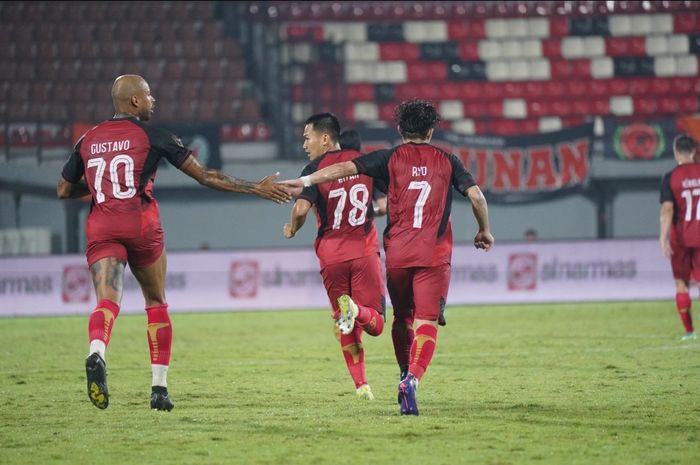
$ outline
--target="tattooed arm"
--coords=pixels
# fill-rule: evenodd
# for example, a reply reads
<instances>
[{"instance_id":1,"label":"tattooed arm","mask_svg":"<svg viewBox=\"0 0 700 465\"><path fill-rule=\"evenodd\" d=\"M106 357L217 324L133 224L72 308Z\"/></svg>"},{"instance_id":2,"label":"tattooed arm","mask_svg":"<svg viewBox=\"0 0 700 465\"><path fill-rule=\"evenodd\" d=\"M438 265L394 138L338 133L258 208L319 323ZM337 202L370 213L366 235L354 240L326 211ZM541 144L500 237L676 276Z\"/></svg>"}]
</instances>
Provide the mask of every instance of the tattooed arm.
<instances>
[{"instance_id":1,"label":"tattooed arm","mask_svg":"<svg viewBox=\"0 0 700 465\"><path fill-rule=\"evenodd\" d=\"M57 195L59 199L70 199L78 198L91 194L85 181L81 180L76 183L71 183L61 176L59 179L57 187Z\"/></svg>"},{"instance_id":2,"label":"tattooed arm","mask_svg":"<svg viewBox=\"0 0 700 465\"><path fill-rule=\"evenodd\" d=\"M227 175L220 171L202 166L195 157L190 155L179 168L185 173L196 180L202 185L217 190L230 192L251 193L265 199L271 200L277 203L284 203L290 200L291 196L284 187L275 183L278 174L265 177L261 181L256 182L240 179Z\"/></svg>"}]
</instances>

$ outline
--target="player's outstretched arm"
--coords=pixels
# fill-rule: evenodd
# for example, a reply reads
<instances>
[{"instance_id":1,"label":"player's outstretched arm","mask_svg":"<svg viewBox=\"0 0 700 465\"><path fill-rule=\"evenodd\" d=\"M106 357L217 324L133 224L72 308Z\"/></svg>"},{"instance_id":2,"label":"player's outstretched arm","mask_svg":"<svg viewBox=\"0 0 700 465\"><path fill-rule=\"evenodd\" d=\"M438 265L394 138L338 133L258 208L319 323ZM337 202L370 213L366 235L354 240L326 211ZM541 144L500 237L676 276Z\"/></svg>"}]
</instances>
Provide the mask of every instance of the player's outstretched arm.
<instances>
[{"instance_id":1,"label":"player's outstretched arm","mask_svg":"<svg viewBox=\"0 0 700 465\"><path fill-rule=\"evenodd\" d=\"M476 235L474 241L475 247L483 249L487 251L493 246L495 240L490 231L487 202L482 192L478 186L474 185L467 189L466 193L472 204L473 213L479 226L479 230Z\"/></svg>"},{"instance_id":2,"label":"player's outstretched arm","mask_svg":"<svg viewBox=\"0 0 700 465\"><path fill-rule=\"evenodd\" d=\"M57 195L59 199L69 199L80 198L90 194L89 188L83 179L77 183L72 183L68 181L62 176L60 175L57 187Z\"/></svg>"},{"instance_id":3,"label":"player's outstretched arm","mask_svg":"<svg viewBox=\"0 0 700 465\"><path fill-rule=\"evenodd\" d=\"M279 173L264 178L258 182L249 181L232 177L220 171L202 166L193 156L189 156L180 167L180 170L196 180L202 185L217 190L231 192L249 193L277 203L286 203L291 199L291 195L285 186L275 182Z\"/></svg>"},{"instance_id":4,"label":"player's outstretched arm","mask_svg":"<svg viewBox=\"0 0 700 465\"><path fill-rule=\"evenodd\" d=\"M291 194L295 196L299 195L304 187L329 182L348 176L357 174L357 168L355 164L349 160L331 165L306 176L292 180L283 180L279 184L286 186Z\"/></svg>"}]
</instances>

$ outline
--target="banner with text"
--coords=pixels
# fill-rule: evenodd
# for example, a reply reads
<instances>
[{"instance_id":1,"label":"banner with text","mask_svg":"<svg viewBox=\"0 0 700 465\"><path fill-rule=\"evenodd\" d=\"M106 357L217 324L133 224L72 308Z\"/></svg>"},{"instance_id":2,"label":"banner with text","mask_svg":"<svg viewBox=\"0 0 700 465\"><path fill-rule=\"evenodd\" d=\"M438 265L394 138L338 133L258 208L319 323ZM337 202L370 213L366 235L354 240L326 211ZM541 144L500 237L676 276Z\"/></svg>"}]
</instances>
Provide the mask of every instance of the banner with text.
<instances>
[{"instance_id":1,"label":"banner with text","mask_svg":"<svg viewBox=\"0 0 700 465\"><path fill-rule=\"evenodd\" d=\"M446 131L437 131L431 143L460 157L467 170L473 175L477 183L487 194L489 201L500 203L516 203L533 202L578 192L587 185L590 175L593 134L593 124L589 123L548 133L502 137L498 136L469 136ZM364 153L383 148L388 148L401 142L395 128L357 128L362 138L362 149Z\"/></svg>"},{"instance_id":2,"label":"banner with text","mask_svg":"<svg viewBox=\"0 0 700 465\"><path fill-rule=\"evenodd\" d=\"M487 253L475 250L472 244L456 244L453 254L451 283L447 305L625 300L674 299L675 291L669 263L661 254L656 239L624 241L542 242L498 245ZM166 286L170 309L177 312L327 308L329 304L319 272L318 261L312 250L291 249L287 250L253 250L249 251L169 253ZM89 271L81 254L43 257L0 258L0 316L79 314L88 314L96 303ZM126 272L122 311L131 313L143 311L143 297L133 276Z\"/></svg>"}]
</instances>

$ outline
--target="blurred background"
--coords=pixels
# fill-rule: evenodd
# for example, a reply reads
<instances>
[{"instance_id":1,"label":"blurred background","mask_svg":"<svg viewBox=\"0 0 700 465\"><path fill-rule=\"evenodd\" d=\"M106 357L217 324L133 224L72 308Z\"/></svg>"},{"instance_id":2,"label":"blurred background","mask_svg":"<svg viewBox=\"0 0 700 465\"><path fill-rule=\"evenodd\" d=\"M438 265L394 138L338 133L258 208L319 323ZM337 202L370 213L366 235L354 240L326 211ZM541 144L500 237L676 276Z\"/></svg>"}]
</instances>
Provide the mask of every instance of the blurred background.
<instances>
[{"instance_id":1,"label":"blurred background","mask_svg":"<svg viewBox=\"0 0 700 465\"><path fill-rule=\"evenodd\" d=\"M89 205L82 201L61 202L55 199L55 185L73 144L87 128L113 115L109 90L116 75L135 73L146 78L157 101L152 124L168 128L182 137L203 163L240 178L257 179L279 170L282 178L297 177L308 160L301 147L303 121L314 112L330 111L337 115L344 129L357 128L368 148L396 142L392 111L400 101L417 97L433 101L443 116L440 136L485 185L495 237L501 241L652 238L658 235L658 191L662 174L673 168L672 139L681 130L697 135L699 103L700 1L308 2L50 2L0 2L0 255L82 253L85 242L83 228ZM294 241L284 241L281 231L290 209L247 196L218 193L201 187L171 166L161 166L155 183L169 250L260 248L309 245L316 231L310 222ZM465 201L454 200L453 221L456 242L470 242L476 229ZM553 146L544 167L529 161L531 153L512 153L511 147L536 147L541 143ZM559 147L585 139L585 149L568 169ZM480 160L478 152L462 148L484 144L502 148ZM534 169L553 170L551 183L531 176Z\"/></svg>"}]
</instances>

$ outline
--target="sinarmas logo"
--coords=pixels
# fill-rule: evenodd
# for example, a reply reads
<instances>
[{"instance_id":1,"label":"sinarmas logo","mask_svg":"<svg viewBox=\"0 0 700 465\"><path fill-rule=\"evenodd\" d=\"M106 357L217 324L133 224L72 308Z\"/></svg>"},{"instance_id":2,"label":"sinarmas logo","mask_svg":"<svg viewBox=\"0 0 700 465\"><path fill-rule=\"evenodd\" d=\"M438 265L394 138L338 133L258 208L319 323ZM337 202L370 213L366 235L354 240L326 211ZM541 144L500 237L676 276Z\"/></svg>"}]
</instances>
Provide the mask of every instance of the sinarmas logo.
<instances>
[{"instance_id":1,"label":"sinarmas logo","mask_svg":"<svg viewBox=\"0 0 700 465\"><path fill-rule=\"evenodd\" d=\"M69 266L65 266L63 270L62 289L62 299L64 303L86 302L89 300L92 290L92 281L88 267L84 265L73 265Z\"/></svg>"},{"instance_id":2,"label":"sinarmas logo","mask_svg":"<svg viewBox=\"0 0 700 465\"><path fill-rule=\"evenodd\" d=\"M259 262L255 260L241 260L231 262L229 277L229 288L230 296L236 298L253 298L257 296L259 283Z\"/></svg>"},{"instance_id":3,"label":"sinarmas logo","mask_svg":"<svg viewBox=\"0 0 700 465\"><path fill-rule=\"evenodd\" d=\"M509 255L508 263L508 275L507 277L509 290L534 290L537 286L537 270L538 256L534 253L517 253Z\"/></svg>"},{"instance_id":4,"label":"sinarmas logo","mask_svg":"<svg viewBox=\"0 0 700 465\"><path fill-rule=\"evenodd\" d=\"M617 280L632 279L637 276L637 263L635 259L626 260L560 261L556 256L553 259L542 264L540 275L542 281L573 280Z\"/></svg>"}]
</instances>

